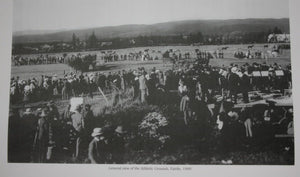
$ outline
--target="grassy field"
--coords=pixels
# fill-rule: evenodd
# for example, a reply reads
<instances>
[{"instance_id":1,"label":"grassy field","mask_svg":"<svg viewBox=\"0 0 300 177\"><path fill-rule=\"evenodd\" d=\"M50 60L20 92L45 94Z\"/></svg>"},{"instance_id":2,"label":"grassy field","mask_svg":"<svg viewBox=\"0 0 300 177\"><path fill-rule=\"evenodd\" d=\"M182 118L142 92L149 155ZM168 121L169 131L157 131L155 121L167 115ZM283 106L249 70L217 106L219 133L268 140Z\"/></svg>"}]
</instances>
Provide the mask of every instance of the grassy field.
<instances>
[{"instance_id":1,"label":"grassy field","mask_svg":"<svg viewBox=\"0 0 300 177\"><path fill-rule=\"evenodd\" d=\"M206 50L211 52L226 46L229 48L227 50L223 50L224 54L224 59L213 59L209 61L212 66L227 66L231 63L241 64L246 62L251 63L256 62L260 63L265 61L269 64L277 63L283 65L283 66L290 63L290 50L285 50L279 57L275 58L269 58L268 60L258 59L237 59L233 57L235 51L239 50L244 52L248 50L247 45L208 45L204 46L167 46L145 47L141 47L115 50L118 55L133 53L149 49L149 54L154 57L162 58L162 53L169 49L173 49L173 51L181 52L183 55L186 51L191 53L191 58L196 58L195 53L195 49L199 49L202 51ZM42 65L20 66L11 66L11 76L18 76L22 79L26 79L35 77L38 78L43 74L49 75L56 74L61 77L65 72L67 73L73 71L74 73L74 70L65 64L53 64L49 65ZM163 70L171 68L172 64L165 64L160 60L156 61L121 61L108 63L97 70L105 72L112 71L112 72L124 69L135 69L142 66L148 69L155 67ZM257 50L264 52L270 51L274 44L267 44L270 46L268 48L264 48L264 44L255 44L252 50L253 52ZM100 54L102 51L90 51L86 52L79 52L84 55L87 54ZM48 55L62 56L64 53L56 53L54 54L50 54ZM23 57L35 57L38 55L23 55ZM68 56L70 56L78 53L68 53Z\"/></svg>"},{"instance_id":2,"label":"grassy field","mask_svg":"<svg viewBox=\"0 0 300 177\"><path fill-rule=\"evenodd\" d=\"M266 62L268 64L272 64L276 63L281 65L284 66L285 66L291 63L290 59L288 58L281 57L279 58L272 58L267 60L263 59L237 59L233 58L219 59L214 59L210 60L210 64L213 66L228 66L232 63L236 64L241 65L245 63L249 63L250 64L255 62L258 63Z\"/></svg>"}]
</instances>

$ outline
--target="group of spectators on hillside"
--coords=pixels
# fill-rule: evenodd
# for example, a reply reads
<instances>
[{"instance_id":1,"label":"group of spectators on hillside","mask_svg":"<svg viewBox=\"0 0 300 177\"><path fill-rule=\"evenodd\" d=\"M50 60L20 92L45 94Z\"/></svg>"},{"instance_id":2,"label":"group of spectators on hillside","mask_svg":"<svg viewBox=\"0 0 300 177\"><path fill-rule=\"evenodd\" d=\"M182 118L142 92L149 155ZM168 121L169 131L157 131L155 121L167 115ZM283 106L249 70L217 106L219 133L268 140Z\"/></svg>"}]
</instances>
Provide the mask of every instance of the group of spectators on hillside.
<instances>
[{"instance_id":1,"label":"group of spectators on hillside","mask_svg":"<svg viewBox=\"0 0 300 177\"><path fill-rule=\"evenodd\" d=\"M240 66L234 65L219 68L200 65L196 65L185 68L174 70L161 71L155 68L148 72L143 68L133 70L104 73L81 74L77 75L70 73L61 78L55 75L50 77L42 76L40 80L34 79L23 81L18 78L12 78L11 101L19 102L22 97L24 102L37 101L42 98L46 100L53 99L53 95L60 95L64 100L74 96L78 96L85 93L92 97L98 86L106 93L121 92L129 89L133 89L133 99L152 105L176 105L182 117L182 123L187 127L196 126L198 132L197 136L203 141L212 137L211 132L213 127L217 128L219 133L216 137L219 143L220 152L226 153L240 147L246 139L246 145L254 139L258 141L256 145L263 146L261 144L272 143L275 134L293 134L293 112L292 107L285 109L271 105L262 109L252 108L234 109L233 105L240 99L239 93L242 93L242 99L245 104L249 102L248 92L254 90L259 90L265 92L271 92L278 89L283 93L284 89L291 88L291 79L290 66L283 68L277 64L270 65L253 63ZM77 106L75 112L70 112L70 106L60 113L52 100L46 106L38 108L34 111L28 107L21 117L17 110L10 112L9 155L10 161L39 162L62 162L73 157L79 162L100 163L123 163L126 140L124 136L125 131L121 125L115 126L106 126L96 121L90 105ZM268 77L257 77L252 74L259 72L268 71ZM282 147L289 150L293 147L290 141ZM284 74L275 74L279 70ZM230 164L230 159L223 162ZM19 142L23 145L21 149Z\"/></svg>"}]
</instances>

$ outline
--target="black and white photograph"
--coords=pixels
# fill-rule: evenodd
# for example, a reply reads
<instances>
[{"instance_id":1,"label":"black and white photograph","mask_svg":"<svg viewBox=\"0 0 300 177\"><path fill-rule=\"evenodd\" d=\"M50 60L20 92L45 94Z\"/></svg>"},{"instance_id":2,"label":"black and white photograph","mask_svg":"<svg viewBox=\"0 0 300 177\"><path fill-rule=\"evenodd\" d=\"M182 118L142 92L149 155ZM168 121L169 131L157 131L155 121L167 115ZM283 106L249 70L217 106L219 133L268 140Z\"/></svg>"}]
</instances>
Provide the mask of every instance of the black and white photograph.
<instances>
[{"instance_id":1,"label":"black and white photograph","mask_svg":"<svg viewBox=\"0 0 300 177\"><path fill-rule=\"evenodd\" d=\"M8 119L7 130L7 163L43 163L60 165L65 164L121 164L176 165L278 165L295 166L294 117L291 50L299 50L290 46L294 36L290 34L289 0L283 0L111 0L13 0L10 70L9 103L9 114L1 119Z\"/></svg>"}]
</instances>

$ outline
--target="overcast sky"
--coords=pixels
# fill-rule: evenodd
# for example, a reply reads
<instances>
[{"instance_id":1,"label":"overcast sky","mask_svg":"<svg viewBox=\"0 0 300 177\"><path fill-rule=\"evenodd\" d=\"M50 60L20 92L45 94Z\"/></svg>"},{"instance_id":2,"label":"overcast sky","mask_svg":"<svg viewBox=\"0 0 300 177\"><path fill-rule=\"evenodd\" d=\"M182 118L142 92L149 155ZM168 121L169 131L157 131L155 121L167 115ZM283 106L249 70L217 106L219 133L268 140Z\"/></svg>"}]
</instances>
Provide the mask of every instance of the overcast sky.
<instances>
[{"instance_id":1,"label":"overcast sky","mask_svg":"<svg viewBox=\"0 0 300 177\"><path fill-rule=\"evenodd\" d=\"M196 19L233 19L256 18L284 18L289 17L288 0L14 0L13 27L13 31L34 30L45 30L72 29L107 26L111 26L127 24L150 24L170 21Z\"/></svg>"}]
</instances>

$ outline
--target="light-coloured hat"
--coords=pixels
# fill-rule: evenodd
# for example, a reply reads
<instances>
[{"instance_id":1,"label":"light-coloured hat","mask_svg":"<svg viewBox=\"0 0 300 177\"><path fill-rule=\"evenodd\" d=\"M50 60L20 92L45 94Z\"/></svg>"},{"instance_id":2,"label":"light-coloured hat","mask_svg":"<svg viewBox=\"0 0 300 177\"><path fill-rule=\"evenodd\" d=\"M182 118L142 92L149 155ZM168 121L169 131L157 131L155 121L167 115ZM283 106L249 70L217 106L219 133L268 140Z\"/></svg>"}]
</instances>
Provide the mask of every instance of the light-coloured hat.
<instances>
[{"instance_id":1,"label":"light-coloured hat","mask_svg":"<svg viewBox=\"0 0 300 177\"><path fill-rule=\"evenodd\" d=\"M51 106L54 105L54 101L52 100L48 102L47 105L47 106Z\"/></svg>"},{"instance_id":2,"label":"light-coloured hat","mask_svg":"<svg viewBox=\"0 0 300 177\"><path fill-rule=\"evenodd\" d=\"M219 102L223 101L223 96L220 95L216 97L216 101Z\"/></svg>"},{"instance_id":3,"label":"light-coloured hat","mask_svg":"<svg viewBox=\"0 0 300 177\"><path fill-rule=\"evenodd\" d=\"M103 133L103 132L102 128L94 128L93 131L94 132L90 135L93 137L100 135L104 134Z\"/></svg>"},{"instance_id":4,"label":"light-coloured hat","mask_svg":"<svg viewBox=\"0 0 300 177\"><path fill-rule=\"evenodd\" d=\"M31 108L27 108L25 112L23 113L26 114L31 114L32 112Z\"/></svg>"},{"instance_id":5,"label":"light-coloured hat","mask_svg":"<svg viewBox=\"0 0 300 177\"><path fill-rule=\"evenodd\" d=\"M243 75L243 73L239 71L235 73L240 77L244 76Z\"/></svg>"},{"instance_id":6,"label":"light-coloured hat","mask_svg":"<svg viewBox=\"0 0 300 177\"><path fill-rule=\"evenodd\" d=\"M231 111L229 111L227 115L230 117L233 117L234 115L235 114Z\"/></svg>"},{"instance_id":7,"label":"light-coloured hat","mask_svg":"<svg viewBox=\"0 0 300 177\"><path fill-rule=\"evenodd\" d=\"M232 73L236 73L238 69L236 68L238 67L232 67L231 70Z\"/></svg>"},{"instance_id":8,"label":"light-coloured hat","mask_svg":"<svg viewBox=\"0 0 300 177\"><path fill-rule=\"evenodd\" d=\"M149 74L148 73L146 76L145 74L145 77L148 81L150 78Z\"/></svg>"},{"instance_id":9,"label":"light-coloured hat","mask_svg":"<svg viewBox=\"0 0 300 177\"><path fill-rule=\"evenodd\" d=\"M223 70L222 75L223 76L227 76L228 72L225 70Z\"/></svg>"},{"instance_id":10,"label":"light-coloured hat","mask_svg":"<svg viewBox=\"0 0 300 177\"><path fill-rule=\"evenodd\" d=\"M40 117L46 117L47 115L44 110L43 110L41 114L40 113Z\"/></svg>"},{"instance_id":11,"label":"light-coloured hat","mask_svg":"<svg viewBox=\"0 0 300 177\"><path fill-rule=\"evenodd\" d=\"M122 134L127 132L123 130L123 126L118 126L115 130L115 132Z\"/></svg>"},{"instance_id":12,"label":"light-coloured hat","mask_svg":"<svg viewBox=\"0 0 300 177\"><path fill-rule=\"evenodd\" d=\"M220 69L219 72L220 75L222 75L224 71L223 69Z\"/></svg>"},{"instance_id":13,"label":"light-coloured hat","mask_svg":"<svg viewBox=\"0 0 300 177\"><path fill-rule=\"evenodd\" d=\"M242 73L248 76L249 76L251 75L247 72L249 71L244 71L246 72Z\"/></svg>"}]
</instances>

